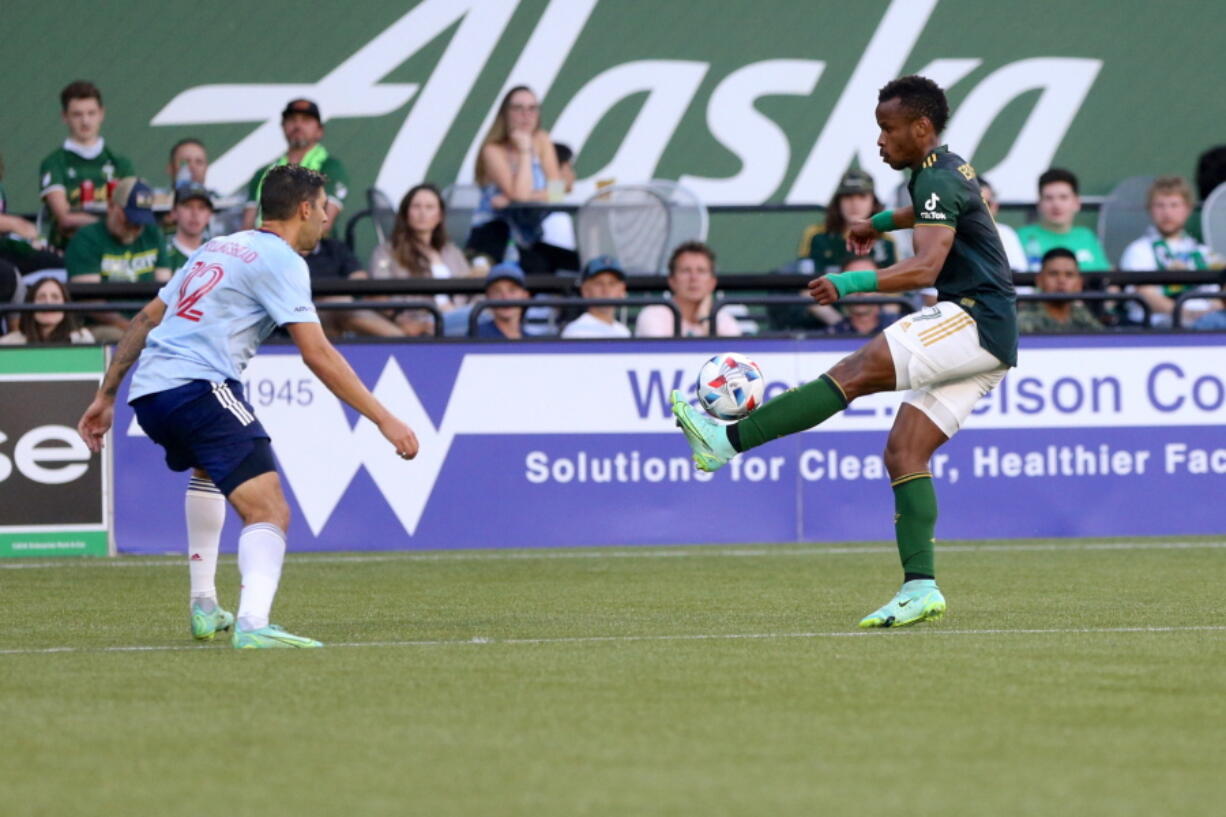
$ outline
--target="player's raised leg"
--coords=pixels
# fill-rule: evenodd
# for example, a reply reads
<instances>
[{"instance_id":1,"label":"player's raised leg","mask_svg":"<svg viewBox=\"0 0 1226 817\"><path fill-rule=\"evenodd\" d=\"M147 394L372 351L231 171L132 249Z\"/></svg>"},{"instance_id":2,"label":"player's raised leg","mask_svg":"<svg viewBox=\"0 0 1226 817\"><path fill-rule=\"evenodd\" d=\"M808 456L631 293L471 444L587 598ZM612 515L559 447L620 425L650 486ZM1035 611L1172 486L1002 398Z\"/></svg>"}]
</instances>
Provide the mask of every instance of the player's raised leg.
<instances>
[{"instance_id":1,"label":"player's raised leg","mask_svg":"<svg viewBox=\"0 0 1226 817\"><path fill-rule=\"evenodd\" d=\"M890 434L885 453L885 464L890 475L895 503L895 534L904 576L902 587L889 602L860 621L860 627L897 627L940 618L946 610L946 602L935 581L934 533L937 516L937 504L929 462L932 455L948 438L945 432L914 405L903 403Z\"/></svg>"},{"instance_id":2,"label":"player's raised leg","mask_svg":"<svg viewBox=\"0 0 1226 817\"><path fill-rule=\"evenodd\" d=\"M225 517L225 497L203 470L194 468L185 497L185 515L187 524L190 589L189 611L191 632L194 638L201 640L212 640L217 632L230 630L234 622L233 615L219 606L215 584L215 578L221 534Z\"/></svg>"},{"instance_id":3,"label":"player's raised leg","mask_svg":"<svg viewBox=\"0 0 1226 817\"><path fill-rule=\"evenodd\" d=\"M319 641L289 633L270 622L271 609L279 583L286 546L286 535L290 513L275 470L265 470L243 482L230 492L229 499L244 521L244 527L239 537L238 558L242 584L237 622L232 641L235 648L309 648L323 646Z\"/></svg>"},{"instance_id":4,"label":"player's raised leg","mask_svg":"<svg viewBox=\"0 0 1226 817\"><path fill-rule=\"evenodd\" d=\"M691 406L677 390L672 393L672 410L691 447L696 466L703 471L715 471L738 453L757 447L778 438L814 427L846 408L850 402L862 395L895 389L895 369L886 340L879 335L815 380L776 396L737 423L723 425Z\"/></svg>"}]
</instances>

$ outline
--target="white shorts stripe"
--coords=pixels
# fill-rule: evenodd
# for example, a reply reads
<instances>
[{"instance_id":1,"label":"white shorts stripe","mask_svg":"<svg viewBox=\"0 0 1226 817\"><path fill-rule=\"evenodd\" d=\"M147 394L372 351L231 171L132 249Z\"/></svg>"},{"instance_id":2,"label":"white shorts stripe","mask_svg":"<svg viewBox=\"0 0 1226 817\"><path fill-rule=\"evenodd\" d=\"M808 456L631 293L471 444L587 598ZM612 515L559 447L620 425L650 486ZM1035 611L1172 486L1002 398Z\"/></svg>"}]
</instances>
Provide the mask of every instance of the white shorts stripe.
<instances>
[{"instance_id":1,"label":"white shorts stripe","mask_svg":"<svg viewBox=\"0 0 1226 817\"><path fill-rule=\"evenodd\" d=\"M224 383L212 383L212 388L215 395L221 405L232 413L240 422L244 426L254 422L254 418L237 399Z\"/></svg>"}]
</instances>

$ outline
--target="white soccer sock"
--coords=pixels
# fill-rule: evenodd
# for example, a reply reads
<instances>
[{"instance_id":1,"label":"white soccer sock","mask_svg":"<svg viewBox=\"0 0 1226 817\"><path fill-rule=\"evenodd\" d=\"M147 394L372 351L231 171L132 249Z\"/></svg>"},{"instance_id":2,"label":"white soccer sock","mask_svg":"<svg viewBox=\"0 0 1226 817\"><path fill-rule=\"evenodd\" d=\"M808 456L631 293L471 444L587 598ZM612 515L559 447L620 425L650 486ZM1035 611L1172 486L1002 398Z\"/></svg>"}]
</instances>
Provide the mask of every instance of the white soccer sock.
<instances>
[{"instance_id":1,"label":"white soccer sock","mask_svg":"<svg viewBox=\"0 0 1226 817\"><path fill-rule=\"evenodd\" d=\"M244 528L239 538L238 559L242 583L238 616L238 626L244 630L258 629L268 625L271 608L277 589L286 547L285 532L271 523L255 523Z\"/></svg>"},{"instance_id":2,"label":"white soccer sock","mask_svg":"<svg viewBox=\"0 0 1226 817\"><path fill-rule=\"evenodd\" d=\"M185 509L188 537L190 596L192 602L216 602L215 576L221 533L225 518L225 498L211 480L206 478L192 477L186 492Z\"/></svg>"}]
</instances>

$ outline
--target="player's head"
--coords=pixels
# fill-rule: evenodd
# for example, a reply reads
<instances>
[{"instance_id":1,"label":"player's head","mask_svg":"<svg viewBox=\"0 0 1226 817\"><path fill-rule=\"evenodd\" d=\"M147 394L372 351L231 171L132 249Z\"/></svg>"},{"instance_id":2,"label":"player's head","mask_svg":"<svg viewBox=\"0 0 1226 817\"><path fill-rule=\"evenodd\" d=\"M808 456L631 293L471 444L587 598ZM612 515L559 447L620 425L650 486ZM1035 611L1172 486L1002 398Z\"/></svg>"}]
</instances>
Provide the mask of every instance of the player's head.
<instances>
[{"instance_id":1,"label":"player's head","mask_svg":"<svg viewBox=\"0 0 1226 817\"><path fill-rule=\"evenodd\" d=\"M297 240L293 242L299 251L304 252L311 250L317 245L328 224L326 209L327 197L325 190L326 179L322 174L298 165L282 165L272 167L264 176L260 196L260 209L264 222L277 222L296 229Z\"/></svg>"},{"instance_id":2,"label":"player's head","mask_svg":"<svg viewBox=\"0 0 1226 817\"><path fill-rule=\"evenodd\" d=\"M1055 247L1043 255L1039 272L1036 276L1036 286L1041 292L1052 293L1075 293L1083 291L1079 265L1073 252L1063 247Z\"/></svg>"},{"instance_id":3,"label":"player's head","mask_svg":"<svg viewBox=\"0 0 1226 817\"><path fill-rule=\"evenodd\" d=\"M949 105L943 90L934 82L926 77L910 75L893 80L880 89L876 114L880 134L877 143L883 160L893 168L899 170L917 165L939 141L939 135L944 129L949 117Z\"/></svg>"},{"instance_id":4,"label":"player's head","mask_svg":"<svg viewBox=\"0 0 1226 817\"><path fill-rule=\"evenodd\" d=\"M1040 219L1044 226L1066 232L1073 224L1076 215L1081 209L1078 179L1072 172L1061 168L1051 168L1039 176L1038 187L1039 199L1037 207Z\"/></svg>"},{"instance_id":5,"label":"player's head","mask_svg":"<svg viewBox=\"0 0 1226 817\"><path fill-rule=\"evenodd\" d=\"M62 118L68 128L71 138L76 142L85 144L92 143L98 136L105 117L101 92L92 82L77 80L64 87L60 95L62 110Z\"/></svg>"}]
</instances>

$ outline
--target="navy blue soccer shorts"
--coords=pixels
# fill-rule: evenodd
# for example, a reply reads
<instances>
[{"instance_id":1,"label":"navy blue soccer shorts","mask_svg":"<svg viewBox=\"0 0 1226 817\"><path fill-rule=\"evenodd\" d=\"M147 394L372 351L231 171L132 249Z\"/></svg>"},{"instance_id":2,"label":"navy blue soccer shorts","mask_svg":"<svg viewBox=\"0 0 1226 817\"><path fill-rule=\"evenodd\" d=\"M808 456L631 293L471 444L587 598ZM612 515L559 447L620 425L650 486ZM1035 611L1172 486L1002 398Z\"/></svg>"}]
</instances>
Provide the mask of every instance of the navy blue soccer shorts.
<instances>
[{"instance_id":1,"label":"navy blue soccer shorts","mask_svg":"<svg viewBox=\"0 0 1226 817\"><path fill-rule=\"evenodd\" d=\"M268 435L256 417L253 409L244 397L241 383L231 380L221 383L196 380L176 388L143 396L132 402L138 423L150 438L164 449L167 466L175 472L196 468L204 470L223 494L227 495L248 479L276 469Z\"/></svg>"}]
</instances>

